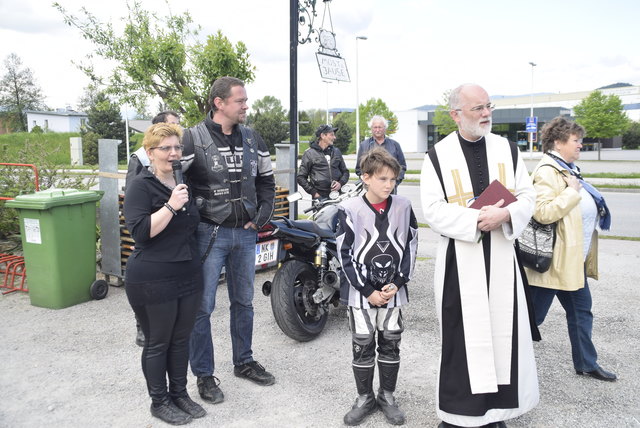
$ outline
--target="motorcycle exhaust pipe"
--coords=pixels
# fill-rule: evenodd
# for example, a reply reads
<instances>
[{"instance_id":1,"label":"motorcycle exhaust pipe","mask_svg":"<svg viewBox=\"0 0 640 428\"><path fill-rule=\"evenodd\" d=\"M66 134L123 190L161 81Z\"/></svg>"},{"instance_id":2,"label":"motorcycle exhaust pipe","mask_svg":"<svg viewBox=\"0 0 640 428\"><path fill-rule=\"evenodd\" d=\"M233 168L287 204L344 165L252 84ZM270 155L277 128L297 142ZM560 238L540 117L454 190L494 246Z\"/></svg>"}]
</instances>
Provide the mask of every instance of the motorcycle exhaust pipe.
<instances>
[{"instance_id":1,"label":"motorcycle exhaust pipe","mask_svg":"<svg viewBox=\"0 0 640 428\"><path fill-rule=\"evenodd\" d=\"M331 271L326 271L328 272L325 272L322 278L322 280L323 284L328 286L333 287L338 283L338 276L335 272Z\"/></svg>"},{"instance_id":2,"label":"motorcycle exhaust pipe","mask_svg":"<svg viewBox=\"0 0 640 428\"><path fill-rule=\"evenodd\" d=\"M262 291L263 295L268 297L270 295L272 287L272 282L270 281L265 281L262 286Z\"/></svg>"}]
</instances>

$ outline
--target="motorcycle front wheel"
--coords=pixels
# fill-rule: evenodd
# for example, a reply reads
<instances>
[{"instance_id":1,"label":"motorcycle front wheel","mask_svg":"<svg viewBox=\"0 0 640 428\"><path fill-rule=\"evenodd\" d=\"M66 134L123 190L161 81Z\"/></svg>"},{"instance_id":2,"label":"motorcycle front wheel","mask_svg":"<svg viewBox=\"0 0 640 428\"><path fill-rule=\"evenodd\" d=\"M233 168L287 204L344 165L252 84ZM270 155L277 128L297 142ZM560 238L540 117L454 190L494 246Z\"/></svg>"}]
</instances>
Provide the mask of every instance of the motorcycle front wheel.
<instances>
[{"instance_id":1,"label":"motorcycle front wheel","mask_svg":"<svg viewBox=\"0 0 640 428\"><path fill-rule=\"evenodd\" d=\"M274 277L270 296L272 308L277 324L286 335L295 340L303 342L313 340L321 333L328 319L328 311L314 302L312 296L318 288L317 273L314 267L308 263L297 260L289 260L280 267Z\"/></svg>"}]
</instances>

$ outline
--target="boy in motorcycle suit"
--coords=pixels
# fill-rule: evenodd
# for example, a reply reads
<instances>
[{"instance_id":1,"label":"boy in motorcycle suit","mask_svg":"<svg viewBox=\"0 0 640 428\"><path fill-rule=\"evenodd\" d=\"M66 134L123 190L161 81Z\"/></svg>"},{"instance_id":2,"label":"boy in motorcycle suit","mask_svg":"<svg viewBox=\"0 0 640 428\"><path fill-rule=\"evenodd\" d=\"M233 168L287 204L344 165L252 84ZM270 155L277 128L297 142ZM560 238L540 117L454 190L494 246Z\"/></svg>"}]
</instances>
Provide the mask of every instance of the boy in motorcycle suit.
<instances>
[{"instance_id":1,"label":"boy in motorcycle suit","mask_svg":"<svg viewBox=\"0 0 640 428\"><path fill-rule=\"evenodd\" d=\"M399 372L401 334L404 330L401 307L408 303L407 285L414 271L418 239L418 226L409 198L392 194L401 168L397 160L382 148L374 148L361 159L362 179L367 187L366 195L344 201L338 215L337 241L338 253L346 279L342 281L340 294L342 303L348 305L350 328L352 333L353 369L358 395L353 408L343 417L346 425L358 425L370 414L380 407L389 423L397 425L405 424L405 415L393 397ZM377 400L374 394L373 385L376 354L376 332L377 338L379 385Z\"/></svg>"}]
</instances>

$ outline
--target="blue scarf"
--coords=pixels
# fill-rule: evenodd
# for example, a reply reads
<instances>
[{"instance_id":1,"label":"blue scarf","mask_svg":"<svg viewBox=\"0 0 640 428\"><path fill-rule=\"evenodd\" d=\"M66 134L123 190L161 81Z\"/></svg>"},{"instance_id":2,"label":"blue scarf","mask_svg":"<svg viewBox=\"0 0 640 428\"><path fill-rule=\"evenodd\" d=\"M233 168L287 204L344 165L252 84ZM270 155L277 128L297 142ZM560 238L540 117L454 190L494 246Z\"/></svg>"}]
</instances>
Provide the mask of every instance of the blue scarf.
<instances>
[{"instance_id":1,"label":"blue scarf","mask_svg":"<svg viewBox=\"0 0 640 428\"><path fill-rule=\"evenodd\" d=\"M578 178L583 187L593 198L596 204L600 218L599 225L601 230L608 231L611 225L611 214L606 203L604 198L596 188L584 180L580 173L580 169L573 163L567 163L561 158L551 153L545 153L552 158L562 167L570 172L574 176Z\"/></svg>"}]
</instances>

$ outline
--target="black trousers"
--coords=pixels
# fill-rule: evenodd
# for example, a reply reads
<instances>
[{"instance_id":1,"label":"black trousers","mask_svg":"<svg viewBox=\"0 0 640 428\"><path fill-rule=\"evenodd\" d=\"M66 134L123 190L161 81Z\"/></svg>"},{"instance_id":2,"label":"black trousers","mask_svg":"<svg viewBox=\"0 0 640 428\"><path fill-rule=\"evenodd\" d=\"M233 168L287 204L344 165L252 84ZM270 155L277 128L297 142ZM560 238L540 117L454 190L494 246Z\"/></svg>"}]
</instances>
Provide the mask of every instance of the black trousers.
<instances>
[{"instance_id":1,"label":"black trousers","mask_svg":"<svg viewBox=\"0 0 640 428\"><path fill-rule=\"evenodd\" d=\"M146 339L142 352L141 362L149 393L154 404L159 404L167 401L170 397L174 398L186 395L187 374L189 355L189 338L194 325L196 312L200 306L202 298L202 291L166 303L131 306L139 320ZM169 380L169 387L167 390L167 376Z\"/></svg>"}]
</instances>

